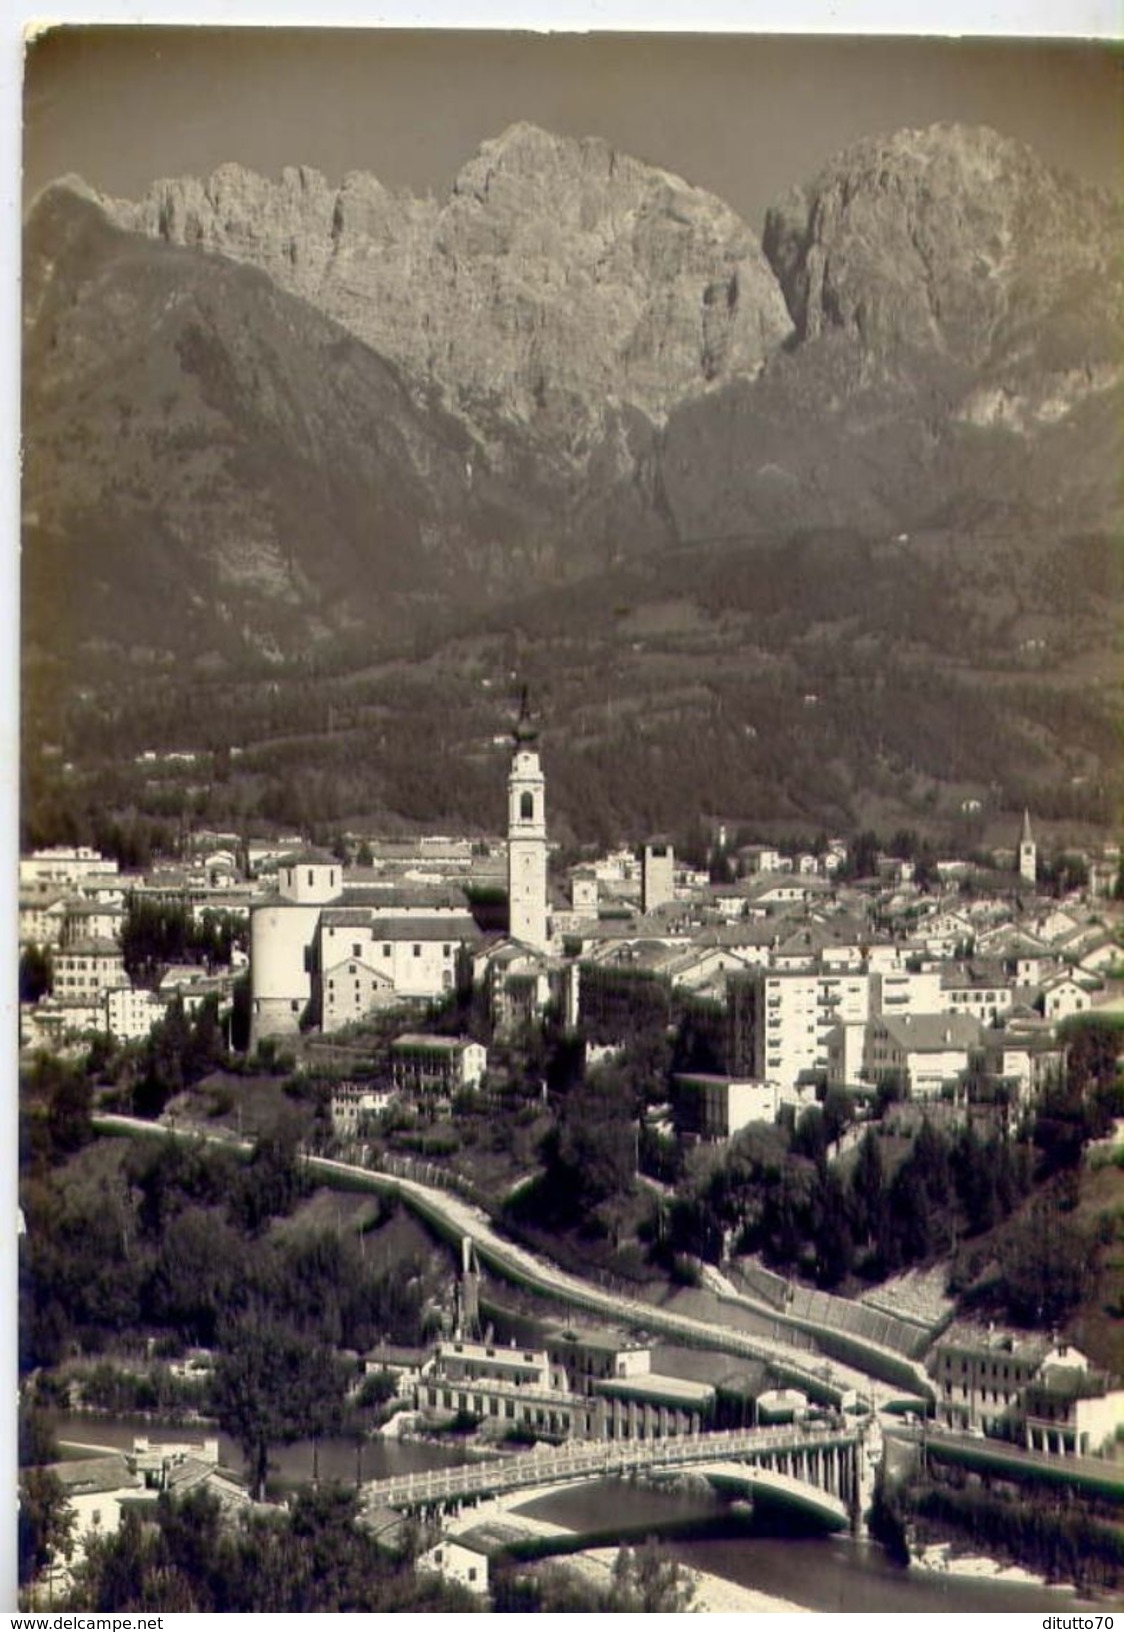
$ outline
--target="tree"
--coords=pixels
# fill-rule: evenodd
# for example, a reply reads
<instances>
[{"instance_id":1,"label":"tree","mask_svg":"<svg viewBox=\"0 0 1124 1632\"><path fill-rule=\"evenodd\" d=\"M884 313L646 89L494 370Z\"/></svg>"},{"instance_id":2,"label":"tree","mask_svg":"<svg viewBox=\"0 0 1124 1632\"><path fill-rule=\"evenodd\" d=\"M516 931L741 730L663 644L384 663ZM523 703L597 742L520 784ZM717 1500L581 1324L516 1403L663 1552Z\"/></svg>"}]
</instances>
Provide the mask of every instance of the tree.
<instances>
[{"instance_id":1,"label":"tree","mask_svg":"<svg viewBox=\"0 0 1124 1632\"><path fill-rule=\"evenodd\" d=\"M1083 1302L1095 1280L1098 1252L1096 1238L1046 1200L1040 1201L1021 1219L1010 1228L1001 1251L1002 1292L1009 1317L1016 1322L1043 1330L1059 1325Z\"/></svg>"},{"instance_id":2,"label":"tree","mask_svg":"<svg viewBox=\"0 0 1124 1632\"><path fill-rule=\"evenodd\" d=\"M867 1128L859 1145L856 1162L851 1175L851 1197L854 1232L858 1241L867 1246L877 1241L882 1234L885 1203L885 1178L879 1142L872 1128Z\"/></svg>"},{"instance_id":3,"label":"tree","mask_svg":"<svg viewBox=\"0 0 1124 1632\"><path fill-rule=\"evenodd\" d=\"M213 1405L221 1427L237 1440L251 1466L254 1495L260 1500L264 1493L270 1446L325 1434L340 1420L346 1384L345 1370L326 1347L252 1314L226 1335L213 1378Z\"/></svg>"},{"instance_id":4,"label":"tree","mask_svg":"<svg viewBox=\"0 0 1124 1632\"><path fill-rule=\"evenodd\" d=\"M822 1170L815 1210L815 1241L817 1257L817 1279L820 1285L830 1290L840 1284L850 1272L854 1251L847 1191L834 1170Z\"/></svg>"},{"instance_id":5,"label":"tree","mask_svg":"<svg viewBox=\"0 0 1124 1632\"><path fill-rule=\"evenodd\" d=\"M875 1097L875 1116L881 1119L892 1104L904 1102L908 1098L906 1078L900 1070L895 1069L886 1072L878 1082Z\"/></svg>"},{"instance_id":6,"label":"tree","mask_svg":"<svg viewBox=\"0 0 1124 1632\"><path fill-rule=\"evenodd\" d=\"M19 1002L24 1003L34 1003L52 991L53 973L49 949L41 949L33 943L25 947L20 957L18 972Z\"/></svg>"},{"instance_id":7,"label":"tree","mask_svg":"<svg viewBox=\"0 0 1124 1632\"><path fill-rule=\"evenodd\" d=\"M632 1192L636 1168L637 1138L631 1093L610 1068L604 1068L571 1091L564 1100L558 1124L543 1142L546 1194L560 1216L585 1217L601 1204Z\"/></svg>"},{"instance_id":8,"label":"tree","mask_svg":"<svg viewBox=\"0 0 1124 1632\"><path fill-rule=\"evenodd\" d=\"M21 1394L18 1419L18 1455L20 1467L41 1467L58 1459L58 1446L53 1429L47 1417Z\"/></svg>"},{"instance_id":9,"label":"tree","mask_svg":"<svg viewBox=\"0 0 1124 1632\"><path fill-rule=\"evenodd\" d=\"M71 1069L65 1069L51 1095L48 1110L48 1124L56 1156L64 1158L82 1148L93 1136L91 1120L92 1094L91 1084L83 1074Z\"/></svg>"},{"instance_id":10,"label":"tree","mask_svg":"<svg viewBox=\"0 0 1124 1632\"><path fill-rule=\"evenodd\" d=\"M824 1124L824 1135L828 1144L834 1144L843 1132L855 1119L855 1101L845 1088L835 1087L828 1087L822 1105Z\"/></svg>"},{"instance_id":11,"label":"tree","mask_svg":"<svg viewBox=\"0 0 1124 1632\"><path fill-rule=\"evenodd\" d=\"M65 1490L57 1475L45 1468L30 1468L22 1475L20 1485L17 1552L19 1583L24 1586L58 1558L70 1558L73 1547L72 1534L76 1517L68 1502Z\"/></svg>"},{"instance_id":12,"label":"tree","mask_svg":"<svg viewBox=\"0 0 1124 1632\"><path fill-rule=\"evenodd\" d=\"M694 1593L694 1585L689 1575L678 1562L668 1557L656 1541L649 1539L638 1548L620 1547L613 1569L613 1579L605 1609L616 1612L647 1613L681 1613L689 1610Z\"/></svg>"}]
</instances>

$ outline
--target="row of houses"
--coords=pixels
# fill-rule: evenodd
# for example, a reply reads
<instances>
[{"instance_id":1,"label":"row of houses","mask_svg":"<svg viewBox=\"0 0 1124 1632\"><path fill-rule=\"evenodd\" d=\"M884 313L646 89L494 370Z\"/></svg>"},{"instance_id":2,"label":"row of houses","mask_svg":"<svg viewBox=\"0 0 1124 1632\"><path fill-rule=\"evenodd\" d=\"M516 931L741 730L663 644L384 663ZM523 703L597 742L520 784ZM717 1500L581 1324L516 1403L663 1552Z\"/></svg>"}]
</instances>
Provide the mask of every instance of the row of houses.
<instances>
[{"instance_id":1,"label":"row of houses","mask_svg":"<svg viewBox=\"0 0 1124 1632\"><path fill-rule=\"evenodd\" d=\"M930 1367L937 1388L936 1419L951 1429L1003 1436L1032 1450L1060 1456L1110 1454L1124 1427L1124 1391L1071 1345L1042 1334L1014 1332L957 1321L934 1346Z\"/></svg>"}]
</instances>

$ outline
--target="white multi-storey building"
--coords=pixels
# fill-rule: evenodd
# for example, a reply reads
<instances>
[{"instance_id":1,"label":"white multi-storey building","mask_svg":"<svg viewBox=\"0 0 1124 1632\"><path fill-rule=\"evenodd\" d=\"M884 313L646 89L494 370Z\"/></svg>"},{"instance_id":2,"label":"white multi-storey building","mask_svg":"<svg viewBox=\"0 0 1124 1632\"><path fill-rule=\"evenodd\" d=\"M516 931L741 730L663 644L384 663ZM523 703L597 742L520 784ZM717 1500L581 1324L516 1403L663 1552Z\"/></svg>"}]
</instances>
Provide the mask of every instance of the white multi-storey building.
<instances>
[{"instance_id":1,"label":"white multi-storey building","mask_svg":"<svg viewBox=\"0 0 1124 1632\"><path fill-rule=\"evenodd\" d=\"M88 999L99 1003L107 992L130 984L120 948L115 942L90 940L75 943L55 955L53 962L53 990L56 997Z\"/></svg>"},{"instance_id":2,"label":"white multi-storey building","mask_svg":"<svg viewBox=\"0 0 1124 1632\"><path fill-rule=\"evenodd\" d=\"M865 971L796 973L763 971L755 975L758 993L754 1078L778 1083L783 1099L815 1073L826 1073L829 1062L828 1037L834 1027L844 1022L866 1020L870 1011L869 979Z\"/></svg>"}]
</instances>

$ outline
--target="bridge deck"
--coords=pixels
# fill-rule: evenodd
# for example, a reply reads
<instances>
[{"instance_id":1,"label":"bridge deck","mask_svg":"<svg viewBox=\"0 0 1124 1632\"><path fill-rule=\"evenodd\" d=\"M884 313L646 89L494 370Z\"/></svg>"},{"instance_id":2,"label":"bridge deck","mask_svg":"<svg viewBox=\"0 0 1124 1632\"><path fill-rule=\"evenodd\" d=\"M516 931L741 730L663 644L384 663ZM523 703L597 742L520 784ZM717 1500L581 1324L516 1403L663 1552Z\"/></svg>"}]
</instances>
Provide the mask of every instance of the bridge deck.
<instances>
[{"instance_id":1,"label":"bridge deck","mask_svg":"<svg viewBox=\"0 0 1124 1632\"><path fill-rule=\"evenodd\" d=\"M656 1468L683 1466L741 1458L751 1459L774 1452L825 1449L856 1445L859 1437L856 1431L824 1426L809 1430L767 1429L721 1431L682 1438L645 1441L580 1441L557 1448L541 1448L484 1464L430 1471L367 1483L362 1488L363 1510L423 1506L480 1495L497 1495L511 1491Z\"/></svg>"}]
</instances>

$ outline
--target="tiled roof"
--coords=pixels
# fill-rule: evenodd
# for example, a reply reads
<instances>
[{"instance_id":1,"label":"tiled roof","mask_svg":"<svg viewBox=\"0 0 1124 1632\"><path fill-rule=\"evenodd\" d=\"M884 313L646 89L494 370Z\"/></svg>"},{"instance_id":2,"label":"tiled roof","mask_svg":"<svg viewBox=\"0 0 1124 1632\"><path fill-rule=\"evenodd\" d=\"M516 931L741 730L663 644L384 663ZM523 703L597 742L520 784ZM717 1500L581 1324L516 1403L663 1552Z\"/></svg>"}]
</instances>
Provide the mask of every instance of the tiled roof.
<instances>
[{"instance_id":1,"label":"tiled roof","mask_svg":"<svg viewBox=\"0 0 1124 1632\"><path fill-rule=\"evenodd\" d=\"M981 1024L971 1016L951 1014L884 1016L882 1022L888 1035L901 1047L911 1052L938 1052L946 1048L968 1048L979 1042L981 1031Z\"/></svg>"},{"instance_id":2,"label":"tiled roof","mask_svg":"<svg viewBox=\"0 0 1124 1632\"><path fill-rule=\"evenodd\" d=\"M129 1468L122 1454L53 1463L50 1469L70 1495L94 1494L128 1488L139 1488L141 1481Z\"/></svg>"}]
</instances>

